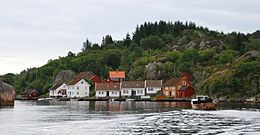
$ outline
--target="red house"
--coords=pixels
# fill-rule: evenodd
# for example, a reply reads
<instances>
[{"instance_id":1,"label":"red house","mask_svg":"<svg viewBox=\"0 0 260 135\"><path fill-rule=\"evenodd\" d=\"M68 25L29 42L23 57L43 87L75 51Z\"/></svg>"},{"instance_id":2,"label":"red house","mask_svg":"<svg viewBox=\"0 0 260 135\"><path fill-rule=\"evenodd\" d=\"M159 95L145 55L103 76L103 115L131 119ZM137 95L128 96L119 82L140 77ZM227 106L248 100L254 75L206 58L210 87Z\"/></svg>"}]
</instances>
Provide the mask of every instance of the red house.
<instances>
[{"instance_id":1,"label":"red house","mask_svg":"<svg viewBox=\"0 0 260 135\"><path fill-rule=\"evenodd\" d=\"M22 97L25 99L38 99L39 95L38 91L35 89L31 89L27 90L23 92L22 93Z\"/></svg>"},{"instance_id":2,"label":"red house","mask_svg":"<svg viewBox=\"0 0 260 135\"><path fill-rule=\"evenodd\" d=\"M126 74L125 76L125 71L109 71L109 80L110 78L109 83L112 79L112 82L122 82L125 78Z\"/></svg>"},{"instance_id":3,"label":"red house","mask_svg":"<svg viewBox=\"0 0 260 135\"><path fill-rule=\"evenodd\" d=\"M186 76L182 77L178 77L170 79L163 83L163 85L162 89L163 93L166 97L181 98L185 98L192 97L194 94L194 90L189 80Z\"/></svg>"}]
</instances>

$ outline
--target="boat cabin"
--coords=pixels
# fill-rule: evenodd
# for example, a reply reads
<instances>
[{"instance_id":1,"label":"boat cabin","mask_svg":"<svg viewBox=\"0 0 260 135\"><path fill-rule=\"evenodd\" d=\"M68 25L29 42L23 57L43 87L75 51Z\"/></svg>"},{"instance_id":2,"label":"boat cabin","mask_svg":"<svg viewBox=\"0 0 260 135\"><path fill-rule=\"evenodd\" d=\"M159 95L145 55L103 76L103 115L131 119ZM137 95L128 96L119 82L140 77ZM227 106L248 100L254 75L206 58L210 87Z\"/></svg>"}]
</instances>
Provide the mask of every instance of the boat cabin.
<instances>
[{"instance_id":1,"label":"boat cabin","mask_svg":"<svg viewBox=\"0 0 260 135\"><path fill-rule=\"evenodd\" d=\"M209 103L213 101L212 99L207 96L197 96L196 99L192 99L191 102L194 104L207 103Z\"/></svg>"}]
</instances>

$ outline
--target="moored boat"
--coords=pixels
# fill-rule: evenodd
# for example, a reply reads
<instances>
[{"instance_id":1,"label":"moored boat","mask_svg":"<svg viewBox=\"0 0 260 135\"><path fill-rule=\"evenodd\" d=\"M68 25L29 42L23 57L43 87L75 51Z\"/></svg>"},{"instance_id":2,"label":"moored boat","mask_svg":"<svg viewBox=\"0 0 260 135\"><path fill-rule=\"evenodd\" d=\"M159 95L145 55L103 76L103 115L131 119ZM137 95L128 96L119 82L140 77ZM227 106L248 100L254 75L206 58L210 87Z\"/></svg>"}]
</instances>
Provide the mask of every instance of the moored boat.
<instances>
[{"instance_id":1,"label":"moored boat","mask_svg":"<svg viewBox=\"0 0 260 135\"><path fill-rule=\"evenodd\" d=\"M217 105L216 101L212 99L207 96L197 96L196 98L191 100L191 105L194 110L216 110L217 106Z\"/></svg>"},{"instance_id":2,"label":"moored boat","mask_svg":"<svg viewBox=\"0 0 260 135\"><path fill-rule=\"evenodd\" d=\"M54 98L40 98L36 101L49 101L54 100Z\"/></svg>"}]
</instances>

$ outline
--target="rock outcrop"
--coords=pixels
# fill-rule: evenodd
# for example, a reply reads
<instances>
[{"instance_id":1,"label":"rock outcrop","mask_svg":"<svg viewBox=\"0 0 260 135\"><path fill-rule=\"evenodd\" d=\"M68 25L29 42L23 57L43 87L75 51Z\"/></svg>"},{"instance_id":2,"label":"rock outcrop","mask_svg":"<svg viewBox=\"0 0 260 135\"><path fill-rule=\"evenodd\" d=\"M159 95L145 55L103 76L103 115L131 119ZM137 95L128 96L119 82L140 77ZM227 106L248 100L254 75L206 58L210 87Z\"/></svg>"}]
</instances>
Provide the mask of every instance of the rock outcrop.
<instances>
[{"instance_id":1,"label":"rock outcrop","mask_svg":"<svg viewBox=\"0 0 260 135\"><path fill-rule=\"evenodd\" d=\"M55 79L54 84L60 84L64 82L65 83L67 83L72 80L75 75L75 73L73 71L69 70L61 70L57 75Z\"/></svg>"},{"instance_id":2,"label":"rock outcrop","mask_svg":"<svg viewBox=\"0 0 260 135\"><path fill-rule=\"evenodd\" d=\"M13 87L14 86L8 85L10 84L4 83L4 82L0 80L0 106L14 106L15 95L15 91Z\"/></svg>"},{"instance_id":3,"label":"rock outcrop","mask_svg":"<svg viewBox=\"0 0 260 135\"><path fill-rule=\"evenodd\" d=\"M260 56L260 51L256 50L252 50L252 51L247 52L237 59L235 61L237 62L244 61L254 58L258 58L256 57Z\"/></svg>"},{"instance_id":4,"label":"rock outcrop","mask_svg":"<svg viewBox=\"0 0 260 135\"><path fill-rule=\"evenodd\" d=\"M161 77L162 71L158 68L164 65L163 64L159 62L152 62L154 63L150 63L146 65L145 74L146 72L146 79L150 80L155 79L159 79L160 75Z\"/></svg>"}]
</instances>

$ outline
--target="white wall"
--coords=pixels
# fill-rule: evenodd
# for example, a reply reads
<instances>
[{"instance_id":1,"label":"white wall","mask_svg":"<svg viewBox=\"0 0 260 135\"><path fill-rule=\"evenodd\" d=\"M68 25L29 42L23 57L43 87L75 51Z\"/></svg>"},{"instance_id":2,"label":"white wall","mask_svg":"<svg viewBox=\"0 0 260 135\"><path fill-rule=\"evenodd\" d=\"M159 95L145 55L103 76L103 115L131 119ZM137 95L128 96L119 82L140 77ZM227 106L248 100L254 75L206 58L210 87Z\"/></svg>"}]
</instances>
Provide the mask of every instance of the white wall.
<instances>
[{"instance_id":1,"label":"white wall","mask_svg":"<svg viewBox=\"0 0 260 135\"><path fill-rule=\"evenodd\" d=\"M122 88L121 91L121 96L131 96L132 92L132 91L136 91L136 96L140 96L145 95L145 88Z\"/></svg>"},{"instance_id":2,"label":"white wall","mask_svg":"<svg viewBox=\"0 0 260 135\"><path fill-rule=\"evenodd\" d=\"M120 95L120 91L116 90L112 90L110 91L109 92L109 97L119 97Z\"/></svg>"},{"instance_id":3,"label":"white wall","mask_svg":"<svg viewBox=\"0 0 260 135\"><path fill-rule=\"evenodd\" d=\"M101 90L103 91L99 90L97 91L96 92L96 97L106 97L107 95L107 91L109 91L109 97L120 97L120 91L118 90Z\"/></svg>"},{"instance_id":4,"label":"white wall","mask_svg":"<svg viewBox=\"0 0 260 135\"><path fill-rule=\"evenodd\" d=\"M145 95L145 88L135 88L134 90L136 91L136 95L139 96Z\"/></svg>"},{"instance_id":5,"label":"white wall","mask_svg":"<svg viewBox=\"0 0 260 135\"><path fill-rule=\"evenodd\" d=\"M133 90L126 88L122 88L121 91L121 96L131 96L131 91Z\"/></svg>"},{"instance_id":6,"label":"white wall","mask_svg":"<svg viewBox=\"0 0 260 135\"><path fill-rule=\"evenodd\" d=\"M156 94L159 90L160 92L161 88L149 87L150 88L146 88L146 93L149 94Z\"/></svg>"},{"instance_id":7,"label":"white wall","mask_svg":"<svg viewBox=\"0 0 260 135\"><path fill-rule=\"evenodd\" d=\"M83 79L82 78L79 82L74 85L69 85L68 88L67 93L67 97L88 97L90 93L90 85Z\"/></svg>"},{"instance_id":8,"label":"white wall","mask_svg":"<svg viewBox=\"0 0 260 135\"><path fill-rule=\"evenodd\" d=\"M59 95L58 92L59 90L63 90L63 89L67 90L68 88L68 87L64 82L62 85L55 90L50 90L49 92L49 96L54 96L54 97L58 96L62 96L63 95Z\"/></svg>"},{"instance_id":9,"label":"white wall","mask_svg":"<svg viewBox=\"0 0 260 135\"><path fill-rule=\"evenodd\" d=\"M96 97L106 97L106 91L102 91L98 90L97 92L96 90Z\"/></svg>"}]
</instances>

